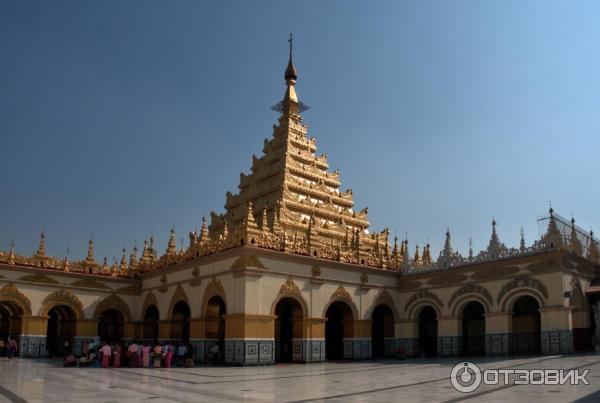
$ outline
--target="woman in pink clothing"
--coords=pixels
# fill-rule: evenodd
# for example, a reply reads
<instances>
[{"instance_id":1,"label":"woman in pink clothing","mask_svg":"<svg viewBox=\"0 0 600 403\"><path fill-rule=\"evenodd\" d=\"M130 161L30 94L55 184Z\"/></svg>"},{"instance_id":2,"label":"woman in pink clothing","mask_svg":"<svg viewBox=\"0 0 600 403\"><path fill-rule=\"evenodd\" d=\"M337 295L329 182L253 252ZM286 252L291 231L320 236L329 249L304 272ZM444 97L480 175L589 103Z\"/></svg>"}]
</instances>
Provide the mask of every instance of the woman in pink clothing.
<instances>
[{"instance_id":1,"label":"woman in pink clothing","mask_svg":"<svg viewBox=\"0 0 600 403\"><path fill-rule=\"evenodd\" d=\"M113 349L113 367L116 368L120 368L121 366L121 347L119 344L115 344L114 348Z\"/></svg>"},{"instance_id":2,"label":"woman in pink clothing","mask_svg":"<svg viewBox=\"0 0 600 403\"><path fill-rule=\"evenodd\" d=\"M165 368L170 368L171 366L171 362L172 360L174 347L173 346L171 343L168 343L165 347L166 351L165 364Z\"/></svg>"},{"instance_id":3,"label":"woman in pink clothing","mask_svg":"<svg viewBox=\"0 0 600 403\"><path fill-rule=\"evenodd\" d=\"M148 368L150 365L150 346L145 342L142 347L142 354L143 364L143 368Z\"/></svg>"},{"instance_id":4,"label":"woman in pink clothing","mask_svg":"<svg viewBox=\"0 0 600 403\"><path fill-rule=\"evenodd\" d=\"M103 342L103 346L100 349L100 353L102 353L102 359L101 364L102 368L108 368L110 363L110 360L112 352L111 347L105 342Z\"/></svg>"}]
</instances>

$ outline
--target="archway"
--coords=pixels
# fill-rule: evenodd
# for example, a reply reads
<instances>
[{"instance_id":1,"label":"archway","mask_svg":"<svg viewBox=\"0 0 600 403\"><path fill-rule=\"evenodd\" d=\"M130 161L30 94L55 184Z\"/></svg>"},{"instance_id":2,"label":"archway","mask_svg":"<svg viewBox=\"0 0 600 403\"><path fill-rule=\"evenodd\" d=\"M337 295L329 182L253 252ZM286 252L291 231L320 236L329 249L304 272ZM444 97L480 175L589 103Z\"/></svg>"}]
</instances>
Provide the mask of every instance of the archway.
<instances>
[{"instance_id":1,"label":"archway","mask_svg":"<svg viewBox=\"0 0 600 403\"><path fill-rule=\"evenodd\" d=\"M226 307L225 302L221 296L212 296L207 302L205 309L205 336L208 344L210 343L217 343L219 354L212 357L214 364L222 361L224 357L225 325L224 315L226 315ZM208 351L210 351L210 347L208 346ZM209 346L215 346L213 344Z\"/></svg>"},{"instance_id":2,"label":"archway","mask_svg":"<svg viewBox=\"0 0 600 403\"><path fill-rule=\"evenodd\" d=\"M280 300L275 307L275 314L277 318L275 322L275 358L276 362L290 362L294 360L293 345L293 339L302 339L302 328L301 323L303 315L303 310L301 305L296 299L287 297Z\"/></svg>"},{"instance_id":3,"label":"archway","mask_svg":"<svg viewBox=\"0 0 600 403\"><path fill-rule=\"evenodd\" d=\"M485 307L479 301L470 301L464 308L462 314L463 315L462 324L463 354L468 355L485 355Z\"/></svg>"},{"instance_id":4,"label":"archway","mask_svg":"<svg viewBox=\"0 0 600 403\"><path fill-rule=\"evenodd\" d=\"M144 313L143 323L142 330L142 335L143 339L152 342L158 339L159 335L159 313L158 308L154 305L149 305Z\"/></svg>"},{"instance_id":5,"label":"archway","mask_svg":"<svg viewBox=\"0 0 600 403\"><path fill-rule=\"evenodd\" d=\"M418 350L427 356L437 356L437 336L438 328L437 315L435 309L428 305L421 309L418 318Z\"/></svg>"},{"instance_id":6,"label":"archway","mask_svg":"<svg viewBox=\"0 0 600 403\"><path fill-rule=\"evenodd\" d=\"M0 340L3 340L5 348L9 339L14 339L19 345L19 340L21 333L21 316L23 315L23 311L16 303L9 301L2 301L0 304ZM0 356L4 356L5 350L0 351Z\"/></svg>"},{"instance_id":7,"label":"archway","mask_svg":"<svg viewBox=\"0 0 600 403\"><path fill-rule=\"evenodd\" d=\"M48 315L46 344L48 352L50 356L62 356L71 351L71 349L76 330L76 315L74 311L71 307L64 305L59 305L52 308L48 311Z\"/></svg>"},{"instance_id":8,"label":"archway","mask_svg":"<svg viewBox=\"0 0 600 403\"><path fill-rule=\"evenodd\" d=\"M325 328L326 356L327 360L338 360L344 358L344 338L353 338L353 316L351 308L345 303L341 301L336 301L331 304L326 311L325 315L326 319Z\"/></svg>"},{"instance_id":9,"label":"archway","mask_svg":"<svg viewBox=\"0 0 600 403\"><path fill-rule=\"evenodd\" d=\"M541 322L539 310L540 306L537 300L533 296L526 295L521 297L514 303L512 313L512 334L511 353L516 354L525 354L540 353L541 349Z\"/></svg>"},{"instance_id":10,"label":"archway","mask_svg":"<svg viewBox=\"0 0 600 403\"><path fill-rule=\"evenodd\" d=\"M174 305L171 315L171 321L170 338L176 340L189 341L190 329L190 309L188 305L185 301L179 301Z\"/></svg>"},{"instance_id":11,"label":"archway","mask_svg":"<svg viewBox=\"0 0 600 403\"><path fill-rule=\"evenodd\" d=\"M376 307L373 311L372 318L372 354L373 358L378 358L386 356L393 356L394 354L393 342L394 334L394 317L393 312L389 306L382 304ZM386 348L386 339L392 341L391 347Z\"/></svg>"},{"instance_id":12,"label":"archway","mask_svg":"<svg viewBox=\"0 0 600 403\"><path fill-rule=\"evenodd\" d=\"M103 340L109 342L118 342L123 338L124 330L124 315L120 311L113 309L109 309L102 312L98 317L98 324L97 335Z\"/></svg>"}]
</instances>

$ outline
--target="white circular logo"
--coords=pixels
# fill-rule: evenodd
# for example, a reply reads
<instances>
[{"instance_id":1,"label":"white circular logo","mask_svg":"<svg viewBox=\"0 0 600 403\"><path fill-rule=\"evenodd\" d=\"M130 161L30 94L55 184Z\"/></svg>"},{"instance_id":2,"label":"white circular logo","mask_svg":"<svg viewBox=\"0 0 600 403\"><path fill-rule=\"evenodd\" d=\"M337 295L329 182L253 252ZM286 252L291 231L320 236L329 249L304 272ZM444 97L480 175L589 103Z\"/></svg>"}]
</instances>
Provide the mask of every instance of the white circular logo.
<instances>
[{"instance_id":1,"label":"white circular logo","mask_svg":"<svg viewBox=\"0 0 600 403\"><path fill-rule=\"evenodd\" d=\"M481 383L482 379L481 369L476 364L469 362L462 362L455 365L451 371L450 380L453 387L457 390L463 393L468 393L477 389Z\"/></svg>"}]
</instances>

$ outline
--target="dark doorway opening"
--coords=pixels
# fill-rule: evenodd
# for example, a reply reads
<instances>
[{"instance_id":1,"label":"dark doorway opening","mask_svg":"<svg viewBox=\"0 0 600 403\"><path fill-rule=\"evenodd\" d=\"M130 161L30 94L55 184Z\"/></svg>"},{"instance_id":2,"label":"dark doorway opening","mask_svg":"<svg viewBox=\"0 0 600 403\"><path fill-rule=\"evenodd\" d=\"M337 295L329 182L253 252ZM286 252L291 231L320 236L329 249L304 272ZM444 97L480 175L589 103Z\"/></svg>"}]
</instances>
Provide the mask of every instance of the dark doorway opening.
<instances>
[{"instance_id":1,"label":"dark doorway opening","mask_svg":"<svg viewBox=\"0 0 600 403\"><path fill-rule=\"evenodd\" d=\"M419 335L418 339L419 351L426 356L437 356L437 333L438 327L436 310L430 306L426 306L420 311L418 319Z\"/></svg>"},{"instance_id":2,"label":"dark doorway opening","mask_svg":"<svg viewBox=\"0 0 600 403\"><path fill-rule=\"evenodd\" d=\"M512 320L512 331L511 354L537 354L541 352L541 322L539 310L540 306L536 299L530 296L521 296L515 303L513 307Z\"/></svg>"},{"instance_id":3,"label":"dark doorway opening","mask_svg":"<svg viewBox=\"0 0 600 403\"><path fill-rule=\"evenodd\" d=\"M485 355L485 310L482 304L476 301L472 301L465 306L463 310L462 330L463 338L463 354L468 355Z\"/></svg>"},{"instance_id":4,"label":"dark doorway opening","mask_svg":"<svg viewBox=\"0 0 600 403\"><path fill-rule=\"evenodd\" d=\"M374 310L372 316L372 354L373 358L379 358L387 356L394 356L393 345L392 346L392 351L386 351L386 338L394 338L394 317L392 309L386 305L378 305Z\"/></svg>"},{"instance_id":5,"label":"dark doorway opening","mask_svg":"<svg viewBox=\"0 0 600 403\"><path fill-rule=\"evenodd\" d=\"M325 324L326 358L329 360L339 360L344 358L344 338L352 338L353 315L349 306L343 302L337 301L330 305L326 312L325 316L327 320Z\"/></svg>"}]
</instances>

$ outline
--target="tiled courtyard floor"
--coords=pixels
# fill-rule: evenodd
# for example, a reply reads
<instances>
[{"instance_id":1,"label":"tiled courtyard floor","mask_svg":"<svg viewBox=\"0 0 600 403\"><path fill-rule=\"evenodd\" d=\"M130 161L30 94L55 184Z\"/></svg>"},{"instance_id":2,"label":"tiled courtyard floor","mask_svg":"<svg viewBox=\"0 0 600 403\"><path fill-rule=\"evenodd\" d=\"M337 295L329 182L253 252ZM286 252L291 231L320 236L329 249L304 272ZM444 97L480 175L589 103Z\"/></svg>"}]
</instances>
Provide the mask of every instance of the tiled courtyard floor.
<instances>
[{"instance_id":1,"label":"tiled courtyard floor","mask_svg":"<svg viewBox=\"0 0 600 403\"><path fill-rule=\"evenodd\" d=\"M457 391L450 385L449 376L452 368L460 359L427 359L399 361L394 360L311 364L293 364L262 367L198 367L191 369L139 369L61 368L55 361L16 359L9 361L0 361L0 401L33 402L181 402L218 401L289 402L312 401L356 402L439 401L450 402L468 400L473 402L490 401L564 402L571 401L600 402L600 355L585 355L485 358L473 359L482 369L495 368L517 368L556 369L589 368L589 385L570 386L516 385L481 386L474 392L466 394Z\"/></svg>"}]
</instances>

